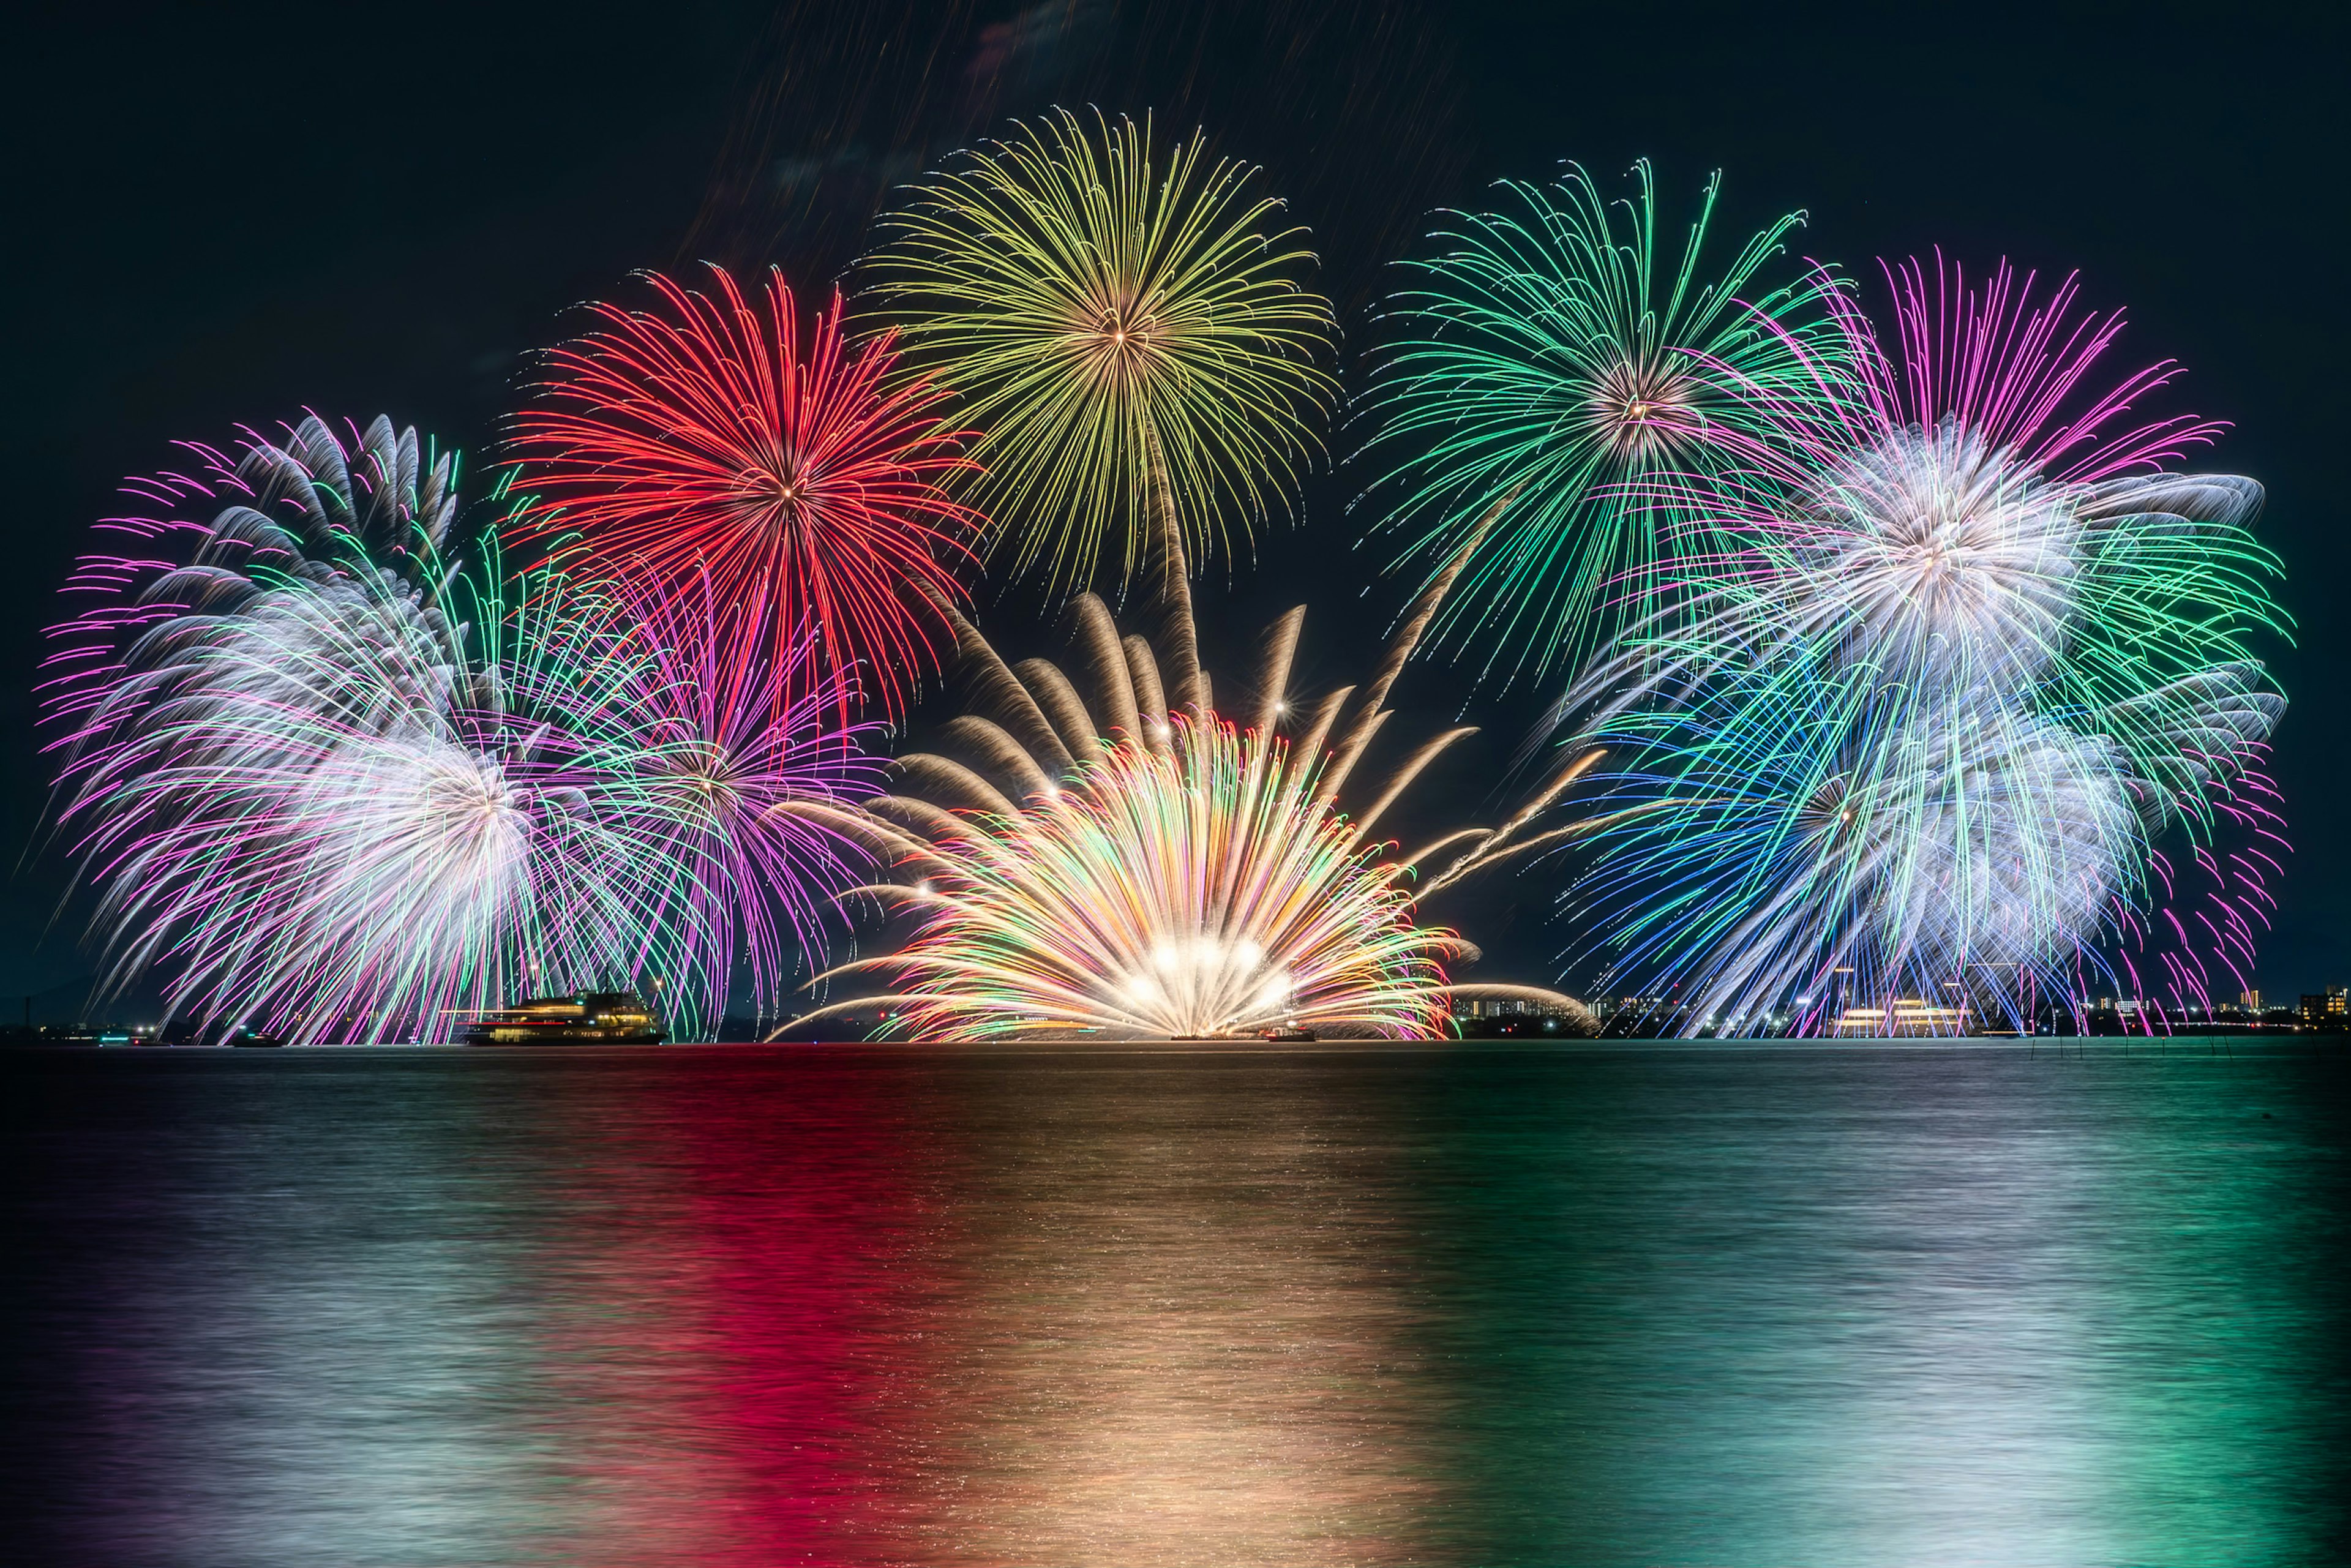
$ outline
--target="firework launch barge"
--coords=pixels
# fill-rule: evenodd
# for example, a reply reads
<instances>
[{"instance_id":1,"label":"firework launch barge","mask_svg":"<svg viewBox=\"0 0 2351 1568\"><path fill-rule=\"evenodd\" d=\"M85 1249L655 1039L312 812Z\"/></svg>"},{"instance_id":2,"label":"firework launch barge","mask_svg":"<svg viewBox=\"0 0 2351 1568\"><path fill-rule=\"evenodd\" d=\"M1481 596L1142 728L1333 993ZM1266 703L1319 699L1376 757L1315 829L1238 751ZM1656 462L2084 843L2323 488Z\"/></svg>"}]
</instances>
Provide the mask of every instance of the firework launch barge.
<instances>
[{"instance_id":1,"label":"firework launch barge","mask_svg":"<svg viewBox=\"0 0 2351 1568\"><path fill-rule=\"evenodd\" d=\"M665 1037L659 1019L641 998L632 992L582 994L528 999L459 1027L456 1042L465 1045L496 1045L659 1044Z\"/></svg>"}]
</instances>

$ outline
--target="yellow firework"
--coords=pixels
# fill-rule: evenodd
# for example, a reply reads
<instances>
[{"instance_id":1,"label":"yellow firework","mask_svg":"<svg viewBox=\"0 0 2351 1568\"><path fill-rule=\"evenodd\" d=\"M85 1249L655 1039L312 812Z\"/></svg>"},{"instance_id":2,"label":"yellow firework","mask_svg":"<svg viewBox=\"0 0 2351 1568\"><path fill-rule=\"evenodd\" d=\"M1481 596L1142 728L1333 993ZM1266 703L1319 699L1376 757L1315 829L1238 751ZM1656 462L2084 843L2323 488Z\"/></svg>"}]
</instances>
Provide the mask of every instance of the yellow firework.
<instances>
[{"instance_id":1,"label":"yellow firework","mask_svg":"<svg viewBox=\"0 0 2351 1568\"><path fill-rule=\"evenodd\" d=\"M890 219L868 268L881 319L901 329L908 365L958 394L957 422L986 433L970 454L985 469L969 497L994 518L996 540L1018 571L1043 570L1054 585L1085 586L1103 568L1120 584L1142 568L1165 507L1198 560L1281 503L1298 470L1320 452L1319 423L1336 392L1326 369L1333 327L1330 304L1301 283L1313 267L1302 229L1281 225L1281 203L1251 192L1255 170L1204 155L1197 138L1155 159L1150 125L1054 112L932 176L910 208Z\"/></svg>"}]
</instances>

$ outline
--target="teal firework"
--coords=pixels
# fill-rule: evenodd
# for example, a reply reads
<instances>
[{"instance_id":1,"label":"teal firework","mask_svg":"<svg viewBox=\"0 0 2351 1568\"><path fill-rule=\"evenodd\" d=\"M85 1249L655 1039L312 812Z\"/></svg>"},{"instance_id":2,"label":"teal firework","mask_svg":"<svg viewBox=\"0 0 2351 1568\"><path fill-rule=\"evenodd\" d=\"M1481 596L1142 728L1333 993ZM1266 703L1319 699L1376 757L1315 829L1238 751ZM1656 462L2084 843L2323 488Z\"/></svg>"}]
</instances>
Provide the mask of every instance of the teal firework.
<instances>
[{"instance_id":1,"label":"teal firework","mask_svg":"<svg viewBox=\"0 0 2351 1568\"><path fill-rule=\"evenodd\" d=\"M1839 392L1841 343L1827 308L1836 283L1817 268L1775 282L1775 267L1803 214L1792 213L1759 232L1709 277L1708 235L1720 179L1711 178L1687 233L1660 240L1652 170L1636 163L1634 199L1610 203L1580 166L1549 187L1503 183L1503 211L1459 215L1387 311L1398 332L1368 405L1389 526L1407 536L1397 567L1433 578L1501 501L1509 504L1479 544L1437 633L1491 674L1534 678L1568 667L1652 610L1659 564L1713 548L1705 493L1712 478L1750 466L1750 447L1772 440L1786 404L1805 405Z\"/></svg>"}]
</instances>

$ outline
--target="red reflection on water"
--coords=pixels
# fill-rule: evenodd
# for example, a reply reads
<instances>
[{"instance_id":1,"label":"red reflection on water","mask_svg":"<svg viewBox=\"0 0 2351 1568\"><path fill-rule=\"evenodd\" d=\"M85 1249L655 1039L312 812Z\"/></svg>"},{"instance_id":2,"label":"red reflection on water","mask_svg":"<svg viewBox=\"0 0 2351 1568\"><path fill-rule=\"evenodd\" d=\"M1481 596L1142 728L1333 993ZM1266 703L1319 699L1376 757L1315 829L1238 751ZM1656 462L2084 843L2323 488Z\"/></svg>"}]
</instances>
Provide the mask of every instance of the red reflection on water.
<instances>
[{"instance_id":1,"label":"red reflection on water","mask_svg":"<svg viewBox=\"0 0 2351 1568\"><path fill-rule=\"evenodd\" d=\"M934 1174L946 1161L938 1127L922 1123L902 1073L767 1056L747 1060L731 1085L684 1073L631 1103L622 1118L601 1104L577 1133L590 1157L565 1173L577 1225L531 1292L559 1304L542 1343L564 1427L546 1435L557 1449L553 1551L607 1564L745 1564L883 1556L906 1526L926 1432L924 1322L943 1288Z\"/></svg>"}]
</instances>

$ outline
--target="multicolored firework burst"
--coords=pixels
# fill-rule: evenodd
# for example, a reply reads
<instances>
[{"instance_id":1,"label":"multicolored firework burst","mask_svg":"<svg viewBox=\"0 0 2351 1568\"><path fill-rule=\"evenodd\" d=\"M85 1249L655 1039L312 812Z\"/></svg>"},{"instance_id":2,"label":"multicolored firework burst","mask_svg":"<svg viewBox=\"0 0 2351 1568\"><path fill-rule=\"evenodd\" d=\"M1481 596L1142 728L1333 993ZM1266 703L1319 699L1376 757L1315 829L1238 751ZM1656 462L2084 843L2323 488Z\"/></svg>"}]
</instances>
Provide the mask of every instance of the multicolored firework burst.
<instances>
[{"instance_id":1,"label":"multicolored firework burst","mask_svg":"<svg viewBox=\"0 0 2351 1568\"><path fill-rule=\"evenodd\" d=\"M2269 591L2279 568L2248 527L2261 491L2250 479L2166 471L2218 427L2185 417L2108 431L2175 370L2162 364L2084 395L2121 322L2078 313L2070 279L2043 301L2004 265L1974 289L1953 270L1891 267L1898 342L1886 352L1856 309L1836 302L1853 392L1846 400L1772 400L1773 437L1746 445L1762 483L1719 486L1723 553L1693 562L1684 595L1569 695L1580 744L1604 739L1640 760L1597 782L1614 800L1652 808L1616 829L1575 897L1589 916L1614 926L1617 964L1678 980L1694 1012L1750 1017L1796 998L1862 1002L1864 1023L1883 1023L1901 995L1927 1010L1956 995L2015 1017L2046 1000L2071 1008L2148 928L2168 870L2157 847L2177 834L2200 862L2212 831L2267 791L2256 767L2283 707L2252 645L2289 627ZM2170 956L2147 966L2177 982L2209 973L2201 957ZM2242 940L2248 917L2200 917L2226 948Z\"/></svg>"},{"instance_id":2,"label":"multicolored firework burst","mask_svg":"<svg viewBox=\"0 0 2351 1568\"><path fill-rule=\"evenodd\" d=\"M832 901L863 858L825 819L825 810L874 791L884 765L859 748L873 726L840 727L837 716L853 704L836 674L815 673L813 637L789 642L739 608L729 611L708 579L690 591L655 591L543 572L524 580L524 596L505 622L516 630L504 658L508 724L561 737L593 809L612 826L628 865L622 907L640 948L635 973L651 975L677 1033L717 1024L739 979L756 1013L778 1011L796 969L818 967L829 945ZM580 896L555 886L549 895Z\"/></svg>"},{"instance_id":3,"label":"multicolored firework burst","mask_svg":"<svg viewBox=\"0 0 2351 1568\"><path fill-rule=\"evenodd\" d=\"M1253 172L1230 161L1206 162L1198 137L1155 163L1149 126L1054 113L933 176L914 204L884 220L885 241L870 260L884 317L902 329L909 360L956 390L959 417L985 431L972 453L985 469L971 489L1021 573L1041 566L1054 586L1090 582L1106 558L1119 584L1143 570L1159 527L1153 507L1170 507L1196 559L1221 542L1228 523L1261 517L1319 446L1312 423L1336 393L1324 369L1334 325L1328 303L1296 281L1312 262L1298 228L1265 232L1280 204L1246 194Z\"/></svg>"},{"instance_id":4,"label":"multicolored firework burst","mask_svg":"<svg viewBox=\"0 0 2351 1568\"><path fill-rule=\"evenodd\" d=\"M662 308L643 312L599 303L602 329L550 354L538 405L516 418L512 446L521 468L515 531L531 538L576 532L598 561L618 572L689 592L702 580L773 628L778 660L808 631L816 640L811 673L878 699L889 715L902 714L922 672L935 667L936 598L956 594L977 517L941 487L974 466L961 453L967 437L938 416L943 390L900 372L889 332L853 348L843 336L839 296L804 337L793 296L778 273L768 277L763 308L747 300L730 275L714 264L709 295L647 273Z\"/></svg>"},{"instance_id":5,"label":"multicolored firework burst","mask_svg":"<svg viewBox=\"0 0 2351 1568\"><path fill-rule=\"evenodd\" d=\"M1108 1039L1233 1036L1280 1026L1345 1035L1424 1036L1445 1029L1454 998L1492 994L1541 999L1581 1012L1580 1003L1532 988L1449 984L1443 965L1477 952L1451 930L1419 924L1418 906L1462 876L1579 832L1585 824L1529 831L1593 758L1581 758L1498 829L1460 828L1408 856L1393 857L1373 831L1428 764L1474 729L1454 728L1415 748L1350 816L1339 799L1386 717L1387 693L1444 591L1440 584L1416 607L1370 683L1297 704L1287 694L1304 609L1290 612L1270 630L1257 678L1241 693L1246 729L1217 715L1200 674L1196 702L1171 702L1162 653L1138 635L1122 638L1106 605L1089 593L1071 606L1093 701L1061 668L1040 659L1009 667L968 624L959 633L987 712L952 720L945 735L971 762L925 753L900 759L903 776L925 793L880 797L857 816L878 851L896 862L901 882L869 890L911 908L915 928L901 948L834 972L888 971L897 983L890 996L836 1003L829 1011L890 1008L890 1029L933 1040L1072 1033ZM1176 666L1197 669L1187 614L1171 619ZM1182 581L1181 552L1172 551L1171 580Z\"/></svg>"},{"instance_id":6,"label":"multicolored firework burst","mask_svg":"<svg viewBox=\"0 0 2351 1568\"><path fill-rule=\"evenodd\" d=\"M2168 363L2132 374L2101 396L2079 395L2122 322L2077 313L2070 278L2043 303L2004 265L1974 290L1952 268L1891 267L1899 357L1882 350L1868 321L1846 301L1836 306L1855 396L1775 403L1776 437L1750 449L1764 484L1715 487L1732 552L1702 562L1701 623L1674 653L1676 668L1702 667L1718 648L1815 695L1842 719L1878 729L1984 687L2002 708L2074 718L2090 714L2142 769L2167 769L2176 731L2202 704L2211 671L2259 668L2252 638L2287 630L2269 590L2281 570L2248 526L2262 493L2251 479L2164 470L2220 427L2186 415L2103 434L2177 370Z\"/></svg>"},{"instance_id":7,"label":"multicolored firework burst","mask_svg":"<svg viewBox=\"0 0 2351 1568\"><path fill-rule=\"evenodd\" d=\"M1178 714L1164 747L1121 747L1002 821L1014 829L996 833L959 826L912 862L927 873L914 890L891 890L933 916L920 939L886 963L907 988L891 999L913 1036L971 1038L1066 1030L1119 1036L1204 1037L1281 1026L1367 1029L1381 1034L1426 1034L1442 1024L1447 989L1441 962L1462 952L1452 933L1412 922L1410 895L1362 850L1348 824L1318 800L1314 772L1290 768L1285 747L1217 721L1204 732Z\"/></svg>"},{"instance_id":8,"label":"multicolored firework burst","mask_svg":"<svg viewBox=\"0 0 2351 1568\"><path fill-rule=\"evenodd\" d=\"M1843 378L1834 279L1818 269L1766 287L1763 276L1803 216L1791 214L1753 236L1710 283L1701 263L1720 179L1713 176L1677 255L1659 245L1653 174L1646 161L1635 165L1635 198L1612 204L1576 165L1550 188L1504 182L1505 211L1457 216L1437 258L1411 265L1419 283L1389 302L1398 330L1369 402L1374 450L1395 465L1382 488L1398 493L1387 526L1414 529L1398 564L1432 574L1443 569L1498 497L1515 497L1508 525L1489 534L1437 635L1481 661L1484 673L1535 678L1574 665L1657 606L1655 567L1711 545L1705 497L1710 480L1751 466L1746 448L1775 442L1777 408L1834 394Z\"/></svg>"},{"instance_id":9,"label":"multicolored firework burst","mask_svg":"<svg viewBox=\"0 0 2351 1568\"><path fill-rule=\"evenodd\" d=\"M1677 996L1692 1028L1768 1028L1784 1010L1805 1033L1835 1028L1848 1004L1872 1034L1901 1003L1927 1009L2013 1014L2034 999L2076 995L2085 957L2146 885L2147 826L2109 744L2061 727L1958 710L1934 725L1890 737L1857 736L1802 706L1781 711L1774 728L1755 693L1704 694L1693 704L1624 716L1604 733L1635 760L1596 780L1618 815L1598 863L1574 889L1573 900L1605 937L1612 968L1648 993Z\"/></svg>"},{"instance_id":10,"label":"multicolored firework burst","mask_svg":"<svg viewBox=\"0 0 2351 1568\"><path fill-rule=\"evenodd\" d=\"M840 698L821 684L788 696L765 652L709 639L545 571L507 580L494 561L467 573L444 553L456 508L454 459L422 465L417 437L380 418L349 446L314 417L277 443L252 436L236 456L198 447L195 472L134 486L159 515L110 522L141 555L86 557L70 588L90 606L62 627L45 695L61 726L60 821L100 899L97 925L111 988L158 971L172 1010L310 1041L444 1037L455 1015L501 1005L524 991L561 991L651 976L684 1031L722 1009L742 948L769 999L782 982L778 922L808 943L820 904L852 880L853 848L799 804L852 800L873 771L818 721Z\"/></svg>"}]
</instances>

